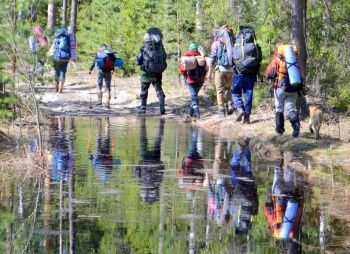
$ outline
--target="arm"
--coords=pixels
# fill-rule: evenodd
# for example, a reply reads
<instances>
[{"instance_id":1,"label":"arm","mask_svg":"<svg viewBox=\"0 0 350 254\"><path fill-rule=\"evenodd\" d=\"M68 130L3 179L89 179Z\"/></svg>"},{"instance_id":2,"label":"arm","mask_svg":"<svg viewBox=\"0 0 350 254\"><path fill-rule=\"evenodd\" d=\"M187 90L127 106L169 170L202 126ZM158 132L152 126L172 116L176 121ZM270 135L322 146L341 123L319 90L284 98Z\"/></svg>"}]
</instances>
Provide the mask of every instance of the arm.
<instances>
[{"instance_id":1,"label":"arm","mask_svg":"<svg viewBox=\"0 0 350 254\"><path fill-rule=\"evenodd\" d=\"M89 73L92 73L90 72L94 69L96 62L96 56L93 60L92 64L91 64L89 69Z\"/></svg>"},{"instance_id":2,"label":"arm","mask_svg":"<svg viewBox=\"0 0 350 254\"><path fill-rule=\"evenodd\" d=\"M274 80L273 79L277 78L277 71L279 67L279 64L275 58L273 58L273 59L268 66L265 73L265 78L268 79Z\"/></svg>"},{"instance_id":3,"label":"arm","mask_svg":"<svg viewBox=\"0 0 350 254\"><path fill-rule=\"evenodd\" d=\"M218 42L216 41L214 41L211 47L210 60L210 65L211 67L215 65L217 61L217 56L218 46Z\"/></svg>"},{"instance_id":4,"label":"arm","mask_svg":"<svg viewBox=\"0 0 350 254\"><path fill-rule=\"evenodd\" d=\"M137 60L136 61L137 65L140 65L140 67L143 63L143 48L141 48L138 52L137 56Z\"/></svg>"}]
</instances>

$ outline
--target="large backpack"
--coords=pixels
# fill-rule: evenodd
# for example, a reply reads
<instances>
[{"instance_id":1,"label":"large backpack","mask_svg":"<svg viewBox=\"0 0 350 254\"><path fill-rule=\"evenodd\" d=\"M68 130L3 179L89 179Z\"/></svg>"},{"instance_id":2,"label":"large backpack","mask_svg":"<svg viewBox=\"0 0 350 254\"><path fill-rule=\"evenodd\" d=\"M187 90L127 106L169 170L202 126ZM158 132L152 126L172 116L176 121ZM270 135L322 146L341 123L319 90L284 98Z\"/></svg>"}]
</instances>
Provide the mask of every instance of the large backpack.
<instances>
[{"instance_id":1,"label":"large backpack","mask_svg":"<svg viewBox=\"0 0 350 254\"><path fill-rule=\"evenodd\" d=\"M66 61L70 59L70 40L68 32L64 28L60 28L56 30L54 36L54 43L53 41L54 48L54 52L53 56L55 60L61 60Z\"/></svg>"},{"instance_id":2,"label":"large backpack","mask_svg":"<svg viewBox=\"0 0 350 254\"><path fill-rule=\"evenodd\" d=\"M254 29L249 26L240 26L238 32L236 36L236 42L233 48L233 58L235 63L236 71L240 74L252 74L256 75L260 69L260 65L262 58L262 54L260 46L256 42Z\"/></svg>"},{"instance_id":3,"label":"large backpack","mask_svg":"<svg viewBox=\"0 0 350 254\"><path fill-rule=\"evenodd\" d=\"M217 32L216 37L217 35L219 46L218 44L217 58L217 64L225 67L232 67L234 64L232 56L232 51L234 43L234 38L231 32L225 29L221 29Z\"/></svg>"},{"instance_id":4,"label":"large backpack","mask_svg":"<svg viewBox=\"0 0 350 254\"><path fill-rule=\"evenodd\" d=\"M152 28L147 31L147 32L144 38L143 57L143 62L142 69L147 73L163 73L167 66L166 59L167 56L162 43L162 35L158 28Z\"/></svg>"},{"instance_id":5,"label":"large backpack","mask_svg":"<svg viewBox=\"0 0 350 254\"><path fill-rule=\"evenodd\" d=\"M104 51L99 51L96 56L96 66L100 69L104 71L110 71L114 70L114 66L116 59L115 55L112 53L108 54Z\"/></svg>"},{"instance_id":6,"label":"large backpack","mask_svg":"<svg viewBox=\"0 0 350 254\"><path fill-rule=\"evenodd\" d=\"M203 82L204 79L207 72L206 63L204 66L200 66L199 63L196 68L187 72L189 77L194 81L197 82Z\"/></svg>"}]
</instances>

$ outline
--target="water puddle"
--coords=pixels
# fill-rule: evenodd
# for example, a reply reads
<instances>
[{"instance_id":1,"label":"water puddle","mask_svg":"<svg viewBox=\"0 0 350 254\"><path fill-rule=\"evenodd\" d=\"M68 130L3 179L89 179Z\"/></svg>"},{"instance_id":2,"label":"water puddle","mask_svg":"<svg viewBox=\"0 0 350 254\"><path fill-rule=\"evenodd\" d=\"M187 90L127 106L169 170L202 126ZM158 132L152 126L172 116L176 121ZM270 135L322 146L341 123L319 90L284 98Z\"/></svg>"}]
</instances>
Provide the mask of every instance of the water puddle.
<instances>
[{"instance_id":1,"label":"water puddle","mask_svg":"<svg viewBox=\"0 0 350 254\"><path fill-rule=\"evenodd\" d=\"M285 153L282 159L273 162L264 160L255 154L248 140L228 141L193 126L169 120L153 118L70 118L56 117L49 120L51 124L44 129L45 145L48 151L49 167L39 174L23 178L20 173L13 174L3 171L0 175L0 253L305 253L349 253L349 214L339 208L339 202L343 201L338 183L348 184L350 180L339 168L329 169L323 168L314 173L324 177L317 186L309 184L304 173L296 169L304 162L290 153ZM28 141L28 152L35 152L35 143Z\"/></svg>"}]
</instances>

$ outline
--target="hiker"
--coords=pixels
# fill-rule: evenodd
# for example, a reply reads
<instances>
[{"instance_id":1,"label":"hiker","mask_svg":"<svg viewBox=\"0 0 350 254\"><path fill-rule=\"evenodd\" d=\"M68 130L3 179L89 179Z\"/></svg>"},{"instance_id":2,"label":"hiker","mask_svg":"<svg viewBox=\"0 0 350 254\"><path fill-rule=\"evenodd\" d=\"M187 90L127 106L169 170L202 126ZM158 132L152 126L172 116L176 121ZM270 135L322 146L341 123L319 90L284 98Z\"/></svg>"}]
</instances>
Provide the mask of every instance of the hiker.
<instances>
[{"instance_id":1,"label":"hiker","mask_svg":"<svg viewBox=\"0 0 350 254\"><path fill-rule=\"evenodd\" d=\"M29 45L31 50L33 54L32 65L29 71L33 74L37 74L37 77L43 86L44 85L44 81L43 77L44 73L45 58L46 52L48 49L48 42L47 38L44 34L43 30L40 26L37 26L33 27L33 34L29 39Z\"/></svg>"},{"instance_id":2,"label":"hiker","mask_svg":"<svg viewBox=\"0 0 350 254\"><path fill-rule=\"evenodd\" d=\"M272 186L272 194L268 196L267 201L264 206L264 213L268 221L272 236L276 239L285 240L287 245L288 253L295 253L292 250L300 247L299 244L290 244L293 242L298 242L301 235L301 222L303 209L302 196L296 181L295 169L290 166L293 159L292 155L289 153L285 153L284 158L277 162L274 169L274 174ZM294 239L298 241L287 241L290 239Z\"/></svg>"},{"instance_id":3,"label":"hiker","mask_svg":"<svg viewBox=\"0 0 350 254\"><path fill-rule=\"evenodd\" d=\"M219 117L225 117L225 109L227 115L231 115L234 111L231 92L231 84L233 76L233 66L234 64L233 59L232 52L234 41L234 37L232 32L226 24L218 30L214 32L214 41L211 47L210 62L209 73L212 73L212 68L215 68L215 84L217 96L218 112ZM209 75L209 79L212 79L211 75ZM225 105L225 100L226 102L226 108Z\"/></svg>"},{"instance_id":4,"label":"hiker","mask_svg":"<svg viewBox=\"0 0 350 254\"><path fill-rule=\"evenodd\" d=\"M98 69L97 78L97 82L96 86L98 90L97 92L98 100L95 106L102 106L103 95L102 88L103 84L103 80L105 81L105 85L106 97L104 107L110 109L111 89L111 81L115 66L116 57L115 56L115 52L111 50L110 51L105 43L100 44L100 49L97 53L90 67L89 72L89 76L96 65Z\"/></svg>"},{"instance_id":5,"label":"hiker","mask_svg":"<svg viewBox=\"0 0 350 254\"><path fill-rule=\"evenodd\" d=\"M146 111L147 100L148 94L148 90L151 84L153 85L156 91L159 102L160 112L161 116L165 114L165 95L162 88L162 74L165 70L167 66L166 59L167 56L164 48L162 42L163 36L161 32L158 28L149 28L147 32L144 37L143 45L140 49L137 55L137 63L140 67L141 71L141 91L140 95L141 101L141 106L140 113L145 115Z\"/></svg>"},{"instance_id":6,"label":"hiker","mask_svg":"<svg viewBox=\"0 0 350 254\"><path fill-rule=\"evenodd\" d=\"M132 170L135 177L140 183L140 195L143 201L151 204L155 202L159 199L159 191L160 185L163 179L164 170L165 166L161 159L161 142L164 135L164 119L159 119L158 131L152 147L150 150L148 147L148 142L146 124L146 119L141 117L140 136L140 160L138 165L134 166Z\"/></svg>"},{"instance_id":7,"label":"hiker","mask_svg":"<svg viewBox=\"0 0 350 254\"><path fill-rule=\"evenodd\" d=\"M92 160L95 173L95 175L104 181L107 181L113 170L114 169L118 169L121 163L119 159L114 159L113 154L111 140L110 122L108 117L105 117L105 135L103 135L102 119L100 118L97 119L96 140L96 156L90 155L90 159Z\"/></svg>"},{"instance_id":8,"label":"hiker","mask_svg":"<svg viewBox=\"0 0 350 254\"><path fill-rule=\"evenodd\" d=\"M243 123L250 124L250 116L252 108L253 98L253 91L255 83L257 79L257 75L259 72L262 59L262 54L260 46L256 42L255 33L252 27L248 26L239 26L239 30L236 35L235 45L233 46L234 70L235 74L233 80L232 94L236 110L237 110L235 122L241 122L243 117ZM242 99L242 91L244 94L244 103Z\"/></svg>"},{"instance_id":9,"label":"hiker","mask_svg":"<svg viewBox=\"0 0 350 254\"><path fill-rule=\"evenodd\" d=\"M182 59L186 59L189 61L194 61L194 68L186 68L185 64L183 63L180 64L179 73L184 75L186 85L187 85L191 97L190 104L190 117L195 116L198 120L200 117L198 94L203 85L207 71L207 65L204 56L202 56L196 43L190 43L189 50Z\"/></svg>"},{"instance_id":10,"label":"hiker","mask_svg":"<svg viewBox=\"0 0 350 254\"><path fill-rule=\"evenodd\" d=\"M236 230L236 234L247 234L251 226L252 217L258 213L258 202L257 187L253 176L253 172L251 166L251 154L249 146L249 140L245 140L237 143L235 149L232 156L231 163L231 180L233 187L231 203L230 207L232 207L231 215L233 213L233 225Z\"/></svg>"},{"instance_id":11,"label":"hiker","mask_svg":"<svg viewBox=\"0 0 350 254\"><path fill-rule=\"evenodd\" d=\"M74 61L76 57L75 42L75 35L70 28L68 32L65 28L57 28L54 34L54 41L52 46L54 66L55 72L55 84L56 92L62 93L64 85L66 72L67 72L67 67L70 60Z\"/></svg>"},{"instance_id":12,"label":"hiker","mask_svg":"<svg viewBox=\"0 0 350 254\"><path fill-rule=\"evenodd\" d=\"M297 96L302 92L305 76L303 67L298 57L298 50L296 46L291 44L287 41L283 41L276 44L274 56L266 70L265 77L270 80L274 80L273 86L274 90L275 105L276 111L275 117L276 127L275 129L277 133L282 135L285 131L284 124L284 112L286 112L293 129L292 136L294 137L298 137L300 133L300 124L299 115L296 106ZM299 78L295 84L291 84L289 72L292 71L292 68L287 68L286 62L285 49L291 49L290 53L295 56L295 63L288 63L290 67L294 67L293 69L292 78Z\"/></svg>"}]
</instances>

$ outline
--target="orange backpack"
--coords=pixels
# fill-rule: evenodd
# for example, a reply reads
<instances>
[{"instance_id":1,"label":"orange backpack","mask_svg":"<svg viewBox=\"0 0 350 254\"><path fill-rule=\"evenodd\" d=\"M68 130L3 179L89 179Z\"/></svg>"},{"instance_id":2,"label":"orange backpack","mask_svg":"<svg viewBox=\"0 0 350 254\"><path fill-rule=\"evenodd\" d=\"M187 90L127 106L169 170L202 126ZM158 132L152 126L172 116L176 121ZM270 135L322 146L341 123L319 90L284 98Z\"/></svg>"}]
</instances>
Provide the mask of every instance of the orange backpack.
<instances>
[{"instance_id":1,"label":"orange backpack","mask_svg":"<svg viewBox=\"0 0 350 254\"><path fill-rule=\"evenodd\" d=\"M295 54L298 58L298 47L295 45L279 45L277 49L277 54L276 58L279 62L278 79L280 79L285 78L288 74L288 72L286 64L284 52L284 48L287 46L292 46Z\"/></svg>"}]
</instances>

